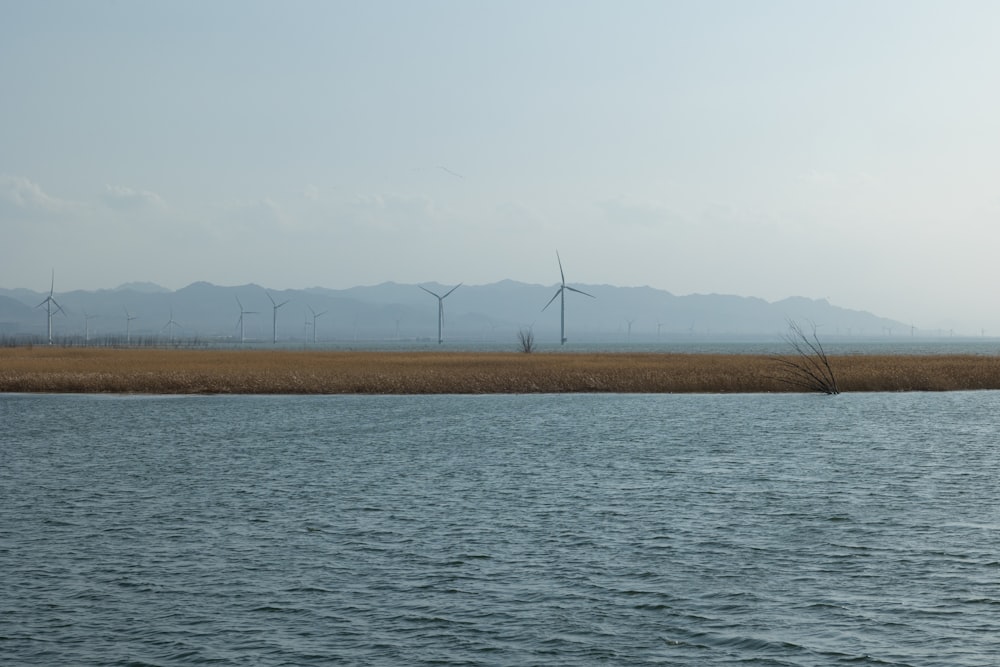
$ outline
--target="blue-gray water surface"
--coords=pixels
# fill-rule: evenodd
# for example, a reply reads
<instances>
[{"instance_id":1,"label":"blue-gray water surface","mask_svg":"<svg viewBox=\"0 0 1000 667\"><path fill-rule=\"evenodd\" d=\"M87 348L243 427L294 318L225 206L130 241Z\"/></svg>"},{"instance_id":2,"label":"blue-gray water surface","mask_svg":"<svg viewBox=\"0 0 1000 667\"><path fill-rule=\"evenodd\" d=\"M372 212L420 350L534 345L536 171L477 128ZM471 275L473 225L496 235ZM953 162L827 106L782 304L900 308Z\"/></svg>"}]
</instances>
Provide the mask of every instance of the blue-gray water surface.
<instances>
[{"instance_id":1,"label":"blue-gray water surface","mask_svg":"<svg viewBox=\"0 0 1000 667\"><path fill-rule=\"evenodd\" d=\"M598 395L231 397L0 395L0 665L570 665L991 665L1000 653L1000 392L936 394L760 395Z\"/></svg>"}]
</instances>

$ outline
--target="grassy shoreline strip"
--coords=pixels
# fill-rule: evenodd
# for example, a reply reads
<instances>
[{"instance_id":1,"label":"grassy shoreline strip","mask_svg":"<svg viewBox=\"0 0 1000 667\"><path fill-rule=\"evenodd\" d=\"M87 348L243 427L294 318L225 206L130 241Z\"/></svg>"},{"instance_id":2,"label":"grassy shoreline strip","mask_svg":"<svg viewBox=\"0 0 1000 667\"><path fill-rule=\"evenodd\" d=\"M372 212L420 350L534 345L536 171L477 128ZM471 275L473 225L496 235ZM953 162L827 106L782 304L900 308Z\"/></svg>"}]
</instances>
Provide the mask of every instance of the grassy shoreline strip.
<instances>
[{"instance_id":1,"label":"grassy shoreline strip","mask_svg":"<svg viewBox=\"0 0 1000 667\"><path fill-rule=\"evenodd\" d=\"M771 356L734 354L520 353L263 350L204 350L69 348L0 348L0 392L206 394L341 394L628 393L721 393L796 392L781 380L782 367ZM847 355L830 357L841 391L940 391L1000 389L1000 356L952 355Z\"/></svg>"}]
</instances>

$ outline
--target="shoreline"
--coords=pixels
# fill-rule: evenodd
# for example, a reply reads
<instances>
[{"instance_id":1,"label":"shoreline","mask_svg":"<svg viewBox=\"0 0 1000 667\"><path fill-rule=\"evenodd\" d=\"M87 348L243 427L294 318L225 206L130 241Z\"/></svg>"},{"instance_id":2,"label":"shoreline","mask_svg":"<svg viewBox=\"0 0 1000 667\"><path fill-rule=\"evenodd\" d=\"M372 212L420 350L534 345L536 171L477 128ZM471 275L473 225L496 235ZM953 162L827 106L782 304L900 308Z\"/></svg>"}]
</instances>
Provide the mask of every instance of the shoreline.
<instances>
[{"instance_id":1,"label":"shoreline","mask_svg":"<svg viewBox=\"0 0 1000 667\"><path fill-rule=\"evenodd\" d=\"M787 375L775 356L740 354L631 353L409 352L276 350L190 350L133 348L15 347L0 349L0 393L237 394L480 394L543 393L808 393L786 383ZM1000 390L1000 356L954 355L833 355L829 357L841 392Z\"/></svg>"}]
</instances>

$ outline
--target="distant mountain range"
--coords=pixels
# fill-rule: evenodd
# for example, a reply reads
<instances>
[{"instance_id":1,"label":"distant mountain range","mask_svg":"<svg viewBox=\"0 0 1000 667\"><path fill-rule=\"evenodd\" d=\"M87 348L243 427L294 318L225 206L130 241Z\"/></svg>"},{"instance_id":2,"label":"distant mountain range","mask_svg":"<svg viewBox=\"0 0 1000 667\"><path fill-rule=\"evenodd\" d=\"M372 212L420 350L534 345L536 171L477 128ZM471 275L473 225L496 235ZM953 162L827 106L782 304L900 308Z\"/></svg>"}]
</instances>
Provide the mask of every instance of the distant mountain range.
<instances>
[{"instance_id":1,"label":"distant mountain range","mask_svg":"<svg viewBox=\"0 0 1000 667\"><path fill-rule=\"evenodd\" d=\"M124 336L128 326L129 336L195 338L207 341L240 341L242 304L242 334L247 341L270 342L275 332L280 343L316 341L437 341L438 301L420 287L442 295L455 285L389 283L338 290L317 287L298 290L268 290L256 284L228 287L198 281L175 292L151 283L129 283L110 290L58 292L53 297L64 311L53 316L53 337L95 337ZM910 334L909 325L866 312L833 306L825 300L793 297L771 303L758 298L714 294L678 296L655 288L573 284L595 298L572 292L566 294L566 335L568 343L621 342L717 338L777 338L787 332L787 320L815 324L822 336L877 336ZM546 286L506 280L488 285L462 285L444 300L444 342L487 342L516 344L517 331L531 329L540 345L559 344L560 301L557 297L543 312L559 285ZM46 309L37 307L49 294L23 289L0 289L0 335L37 338L46 335Z\"/></svg>"}]
</instances>

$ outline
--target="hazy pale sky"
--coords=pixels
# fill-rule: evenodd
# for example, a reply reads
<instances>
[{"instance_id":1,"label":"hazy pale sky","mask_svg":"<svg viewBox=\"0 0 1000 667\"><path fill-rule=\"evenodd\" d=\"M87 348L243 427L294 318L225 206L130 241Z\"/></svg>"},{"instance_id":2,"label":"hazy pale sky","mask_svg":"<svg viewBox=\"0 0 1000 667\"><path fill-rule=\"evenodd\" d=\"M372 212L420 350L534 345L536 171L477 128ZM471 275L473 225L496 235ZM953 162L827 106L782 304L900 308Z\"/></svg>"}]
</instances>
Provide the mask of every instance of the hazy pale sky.
<instances>
[{"instance_id":1,"label":"hazy pale sky","mask_svg":"<svg viewBox=\"0 0 1000 667\"><path fill-rule=\"evenodd\" d=\"M776 299L798 294L930 327L1000 335L996 258L1000 244L1000 39L1000 2L893 0L494 1L48 1L0 0L0 286L46 289L54 267L57 291L103 288L146 279L176 290L198 279L228 286L253 282L272 288L345 287L389 281L483 284L505 279L553 285L559 278L555 252L560 251L569 283L648 285L680 294L717 292Z\"/></svg>"}]
</instances>

